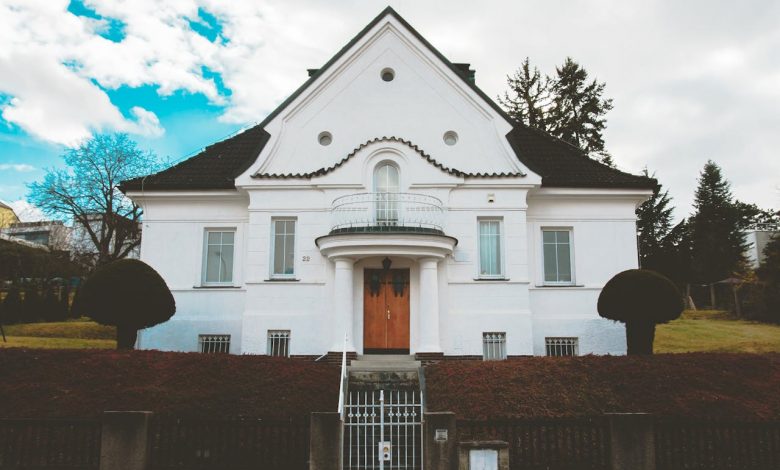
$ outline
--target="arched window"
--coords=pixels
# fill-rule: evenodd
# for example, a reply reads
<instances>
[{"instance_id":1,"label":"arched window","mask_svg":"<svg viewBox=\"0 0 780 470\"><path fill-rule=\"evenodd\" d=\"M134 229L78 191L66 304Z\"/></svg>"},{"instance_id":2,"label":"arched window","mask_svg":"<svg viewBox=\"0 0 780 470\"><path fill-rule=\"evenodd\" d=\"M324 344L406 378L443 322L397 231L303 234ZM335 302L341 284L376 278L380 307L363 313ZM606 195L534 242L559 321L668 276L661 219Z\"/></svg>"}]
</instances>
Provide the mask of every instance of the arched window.
<instances>
[{"instance_id":1,"label":"arched window","mask_svg":"<svg viewBox=\"0 0 780 470\"><path fill-rule=\"evenodd\" d=\"M375 212L377 224L381 226L393 226L397 225L398 219L398 195L400 188L400 178L398 168L390 162L383 162L376 167L374 173L374 188L376 199L376 208Z\"/></svg>"}]
</instances>

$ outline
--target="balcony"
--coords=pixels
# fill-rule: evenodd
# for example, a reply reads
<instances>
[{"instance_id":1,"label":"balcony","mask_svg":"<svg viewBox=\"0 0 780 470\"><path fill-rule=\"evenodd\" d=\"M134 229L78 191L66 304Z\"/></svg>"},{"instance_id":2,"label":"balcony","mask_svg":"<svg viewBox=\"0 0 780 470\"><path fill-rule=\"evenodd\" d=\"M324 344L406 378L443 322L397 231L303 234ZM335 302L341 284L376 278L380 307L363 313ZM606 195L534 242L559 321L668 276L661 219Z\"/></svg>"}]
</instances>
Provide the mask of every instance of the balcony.
<instances>
[{"instance_id":1,"label":"balcony","mask_svg":"<svg viewBox=\"0 0 780 470\"><path fill-rule=\"evenodd\" d=\"M331 228L331 233L349 233L402 232L431 233L442 234L444 212L441 200L431 196L413 193L387 193L376 192L352 194L340 197L332 201L331 212L332 217Z\"/></svg>"}]
</instances>

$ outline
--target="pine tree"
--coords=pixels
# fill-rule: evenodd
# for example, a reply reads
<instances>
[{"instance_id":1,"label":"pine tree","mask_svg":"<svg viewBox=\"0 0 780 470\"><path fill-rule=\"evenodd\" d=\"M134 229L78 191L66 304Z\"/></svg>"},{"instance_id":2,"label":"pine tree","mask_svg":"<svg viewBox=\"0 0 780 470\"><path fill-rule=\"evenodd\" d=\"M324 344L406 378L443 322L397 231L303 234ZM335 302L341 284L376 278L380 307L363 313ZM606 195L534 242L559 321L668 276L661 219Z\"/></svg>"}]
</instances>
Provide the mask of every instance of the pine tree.
<instances>
[{"instance_id":1,"label":"pine tree","mask_svg":"<svg viewBox=\"0 0 780 470\"><path fill-rule=\"evenodd\" d=\"M712 283L732 276L745 268L745 251L747 247L742 230L745 226L739 204L734 202L729 183L724 179L720 166L709 160L705 165L700 175L696 192L694 206L695 212L691 219L692 227L692 274L696 282Z\"/></svg>"},{"instance_id":2,"label":"pine tree","mask_svg":"<svg viewBox=\"0 0 780 470\"><path fill-rule=\"evenodd\" d=\"M672 227L672 218L673 208L667 191L662 191L662 185L658 184L654 189L652 197L639 206L636 211L637 219L638 242L640 255L640 268L653 270L669 276L670 272L669 257L673 241L669 237ZM651 177L646 167L643 172L645 177Z\"/></svg>"},{"instance_id":3,"label":"pine tree","mask_svg":"<svg viewBox=\"0 0 780 470\"><path fill-rule=\"evenodd\" d=\"M507 109L507 113L518 122L543 130L547 130L546 114L545 110L549 105L551 99L550 90L550 77L543 77L537 67L531 68L528 56L520 67L513 76L507 76L507 83L511 92L505 92L503 98L499 96L499 102Z\"/></svg>"},{"instance_id":4,"label":"pine tree","mask_svg":"<svg viewBox=\"0 0 780 470\"><path fill-rule=\"evenodd\" d=\"M605 84L589 79L587 71L571 58L567 58L562 66L556 68L556 76L542 76L538 69L531 66L527 57L518 71L512 76L506 78L510 90L498 99L512 118L529 126L541 129L580 148L591 157L611 167L615 166L612 156L606 151L603 135L606 125L605 115L613 107L611 99L603 98Z\"/></svg>"},{"instance_id":5,"label":"pine tree","mask_svg":"<svg viewBox=\"0 0 780 470\"><path fill-rule=\"evenodd\" d=\"M604 116L612 107L612 100L602 98L604 91L605 83L598 83L595 79L589 82L587 71L568 56L563 65L556 68L556 76L553 80L552 90L553 94L552 106L549 112L550 130L554 135L577 146L590 155L594 155L605 150L603 132L606 127L606 120Z\"/></svg>"}]
</instances>

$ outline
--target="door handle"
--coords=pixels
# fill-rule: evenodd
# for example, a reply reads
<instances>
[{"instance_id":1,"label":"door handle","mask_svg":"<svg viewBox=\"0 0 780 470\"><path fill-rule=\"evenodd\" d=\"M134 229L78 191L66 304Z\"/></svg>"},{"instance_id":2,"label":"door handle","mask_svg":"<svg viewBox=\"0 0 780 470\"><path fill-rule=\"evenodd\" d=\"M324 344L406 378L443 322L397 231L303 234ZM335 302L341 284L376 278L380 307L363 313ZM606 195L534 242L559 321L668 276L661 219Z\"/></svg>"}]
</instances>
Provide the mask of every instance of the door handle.
<instances>
[{"instance_id":1,"label":"door handle","mask_svg":"<svg viewBox=\"0 0 780 470\"><path fill-rule=\"evenodd\" d=\"M390 317L390 309L387 309L387 318L389 321Z\"/></svg>"}]
</instances>

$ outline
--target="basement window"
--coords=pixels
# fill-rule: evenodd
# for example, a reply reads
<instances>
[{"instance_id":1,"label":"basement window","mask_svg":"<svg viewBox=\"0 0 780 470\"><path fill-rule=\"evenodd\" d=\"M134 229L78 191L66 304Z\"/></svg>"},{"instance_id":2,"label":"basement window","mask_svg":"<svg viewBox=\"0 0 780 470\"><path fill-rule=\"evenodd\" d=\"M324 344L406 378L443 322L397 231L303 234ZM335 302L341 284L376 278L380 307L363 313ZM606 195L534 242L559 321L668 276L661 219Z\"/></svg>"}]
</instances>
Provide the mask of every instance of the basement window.
<instances>
[{"instance_id":1,"label":"basement window","mask_svg":"<svg viewBox=\"0 0 780 470\"><path fill-rule=\"evenodd\" d=\"M212 354L224 353L225 354L229 353L230 347L230 335L199 335L199 350L201 353Z\"/></svg>"},{"instance_id":2,"label":"basement window","mask_svg":"<svg viewBox=\"0 0 780 470\"><path fill-rule=\"evenodd\" d=\"M579 355L578 346L578 338L574 337L545 337L546 355L549 356L558 357L571 356L575 356Z\"/></svg>"},{"instance_id":3,"label":"basement window","mask_svg":"<svg viewBox=\"0 0 780 470\"><path fill-rule=\"evenodd\" d=\"M268 330L267 349L267 355L278 357L289 357L290 353L289 349L290 343L290 330Z\"/></svg>"},{"instance_id":4,"label":"basement window","mask_svg":"<svg viewBox=\"0 0 780 470\"><path fill-rule=\"evenodd\" d=\"M503 360L507 359L506 346L506 332L483 332L483 361L490 361Z\"/></svg>"}]
</instances>

